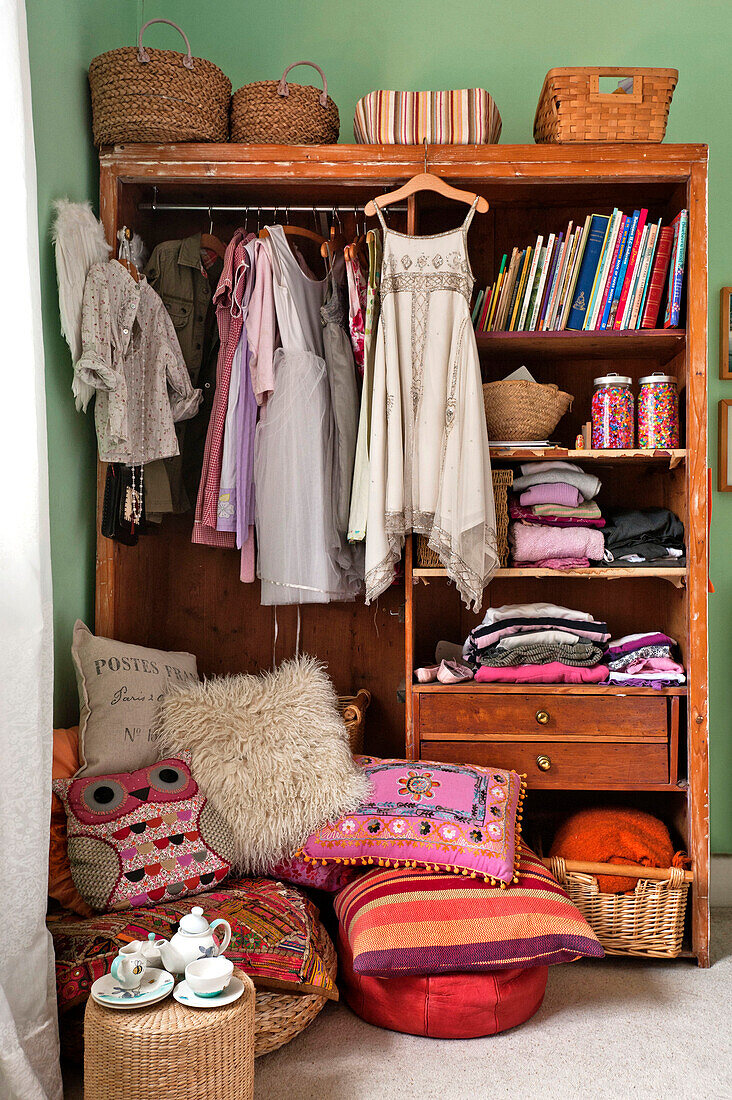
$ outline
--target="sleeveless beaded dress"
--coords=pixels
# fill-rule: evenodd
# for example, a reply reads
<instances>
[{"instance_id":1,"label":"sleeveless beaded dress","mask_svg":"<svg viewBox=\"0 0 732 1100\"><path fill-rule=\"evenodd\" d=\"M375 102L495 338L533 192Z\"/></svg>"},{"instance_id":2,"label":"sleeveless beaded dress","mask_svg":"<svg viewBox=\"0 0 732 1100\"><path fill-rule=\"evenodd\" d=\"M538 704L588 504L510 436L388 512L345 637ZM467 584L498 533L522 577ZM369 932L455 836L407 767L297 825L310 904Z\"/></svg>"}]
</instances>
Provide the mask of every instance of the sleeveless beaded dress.
<instances>
[{"instance_id":1,"label":"sleeveless beaded dress","mask_svg":"<svg viewBox=\"0 0 732 1100\"><path fill-rule=\"evenodd\" d=\"M409 236L388 228L377 206L384 234L380 316L375 355L370 446L370 472L366 548L366 602L374 601L392 582L407 532L425 534L467 606L479 611L484 588L497 566L496 525L488 439L483 402L480 367L469 307L474 279L468 260L467 231L475 211L475 202L460 228L429 236Z\"/></svg>"}]
</instances>

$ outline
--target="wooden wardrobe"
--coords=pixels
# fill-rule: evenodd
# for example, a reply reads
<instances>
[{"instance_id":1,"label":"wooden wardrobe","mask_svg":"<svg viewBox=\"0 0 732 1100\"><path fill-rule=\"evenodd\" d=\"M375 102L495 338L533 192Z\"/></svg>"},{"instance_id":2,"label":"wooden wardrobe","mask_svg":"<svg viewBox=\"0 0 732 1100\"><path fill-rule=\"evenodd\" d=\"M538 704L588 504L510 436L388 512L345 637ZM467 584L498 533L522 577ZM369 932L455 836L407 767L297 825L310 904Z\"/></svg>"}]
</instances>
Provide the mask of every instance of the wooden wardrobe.
<instances>
[{"instance_id":1,"label":"wooden wardrobe","mask_svg":"<svg viewBox=\"0 0 732 1100\"><path fill-rule=\"evenodd\" d=\"M490 211L474 218L469 234L470 261L480 286L493 280L502 254L595 213L647 206L650 219L670 221L683 206L689 209L685 328L634 332L489 334L477 337L485 381L497 379L524 362L539 381L554 382L576 398L554 435L567 449L558 456L578 460L603 480L600 505L667 506L678 514L686 528L687 566L675 569L581 570L501 569L486 591L484 605L546 600L582 609L609 623L613 636L648 629L663 629L679 641L689 684L662 691L592 686L416 685L412 669L433 660L437 640L462 641L475 623L441 570L416 568L408 539L402 578L372 607L357 602L301 608L301 649L324 659L341 694L364 686L373 693L366 734L367 749L377 754L493 763L527 772L526 833L536 845L547 844L558 815L583 804L633 804L660 815L692 857L694 875L684 953L709 964L708 865L706 340L707 286L706 146L698 145L622 145L429 147L428 170L488 198ZM343 229L351 233L366 201L425 169L423 148L383 146L289 147L191 144L174 146L130 145L101 150L101 214L109 241L123 223L139 232L148 246L208 229L211 205L215 232L225 240L243 222L266 224L275 204L289 220L313 228L312 205L337 208ZM166 517L160 529L130 548L97 536L96 632L133 643L196 653L202 673L256 672L295 653L298 609L279 608L275 648L275 610L259 606L259 584L240 584L238 553L191 544L192 515ZM589 413L594 376L619 368L634 379L662 368L679 382L682 429L678 452L572 453L573 440ZM465 212L434 193L412 197L405 212L388 214L392 227L411 233L433 233L459 225ZM513 466L543 453L516 451L493 456L494 465ZM161 209L170 206L199 206L199 211Z\"/></svg>"}]
</instances>

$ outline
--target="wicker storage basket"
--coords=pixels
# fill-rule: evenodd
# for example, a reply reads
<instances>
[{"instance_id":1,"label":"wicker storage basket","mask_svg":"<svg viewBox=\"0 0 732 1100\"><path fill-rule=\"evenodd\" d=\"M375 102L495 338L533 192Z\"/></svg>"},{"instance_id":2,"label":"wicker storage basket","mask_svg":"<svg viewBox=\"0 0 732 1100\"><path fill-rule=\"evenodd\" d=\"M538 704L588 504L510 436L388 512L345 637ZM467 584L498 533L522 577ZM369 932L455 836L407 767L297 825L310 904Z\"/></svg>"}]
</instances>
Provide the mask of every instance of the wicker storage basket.
<instances>
[{"instance_id":1,"label":"wicker storage basket","mask_svg":"<svg viewBox=\"0 0 732 1100\"><path fill-rule=\"evenodd\" d=\"M93 116L94 142L98 145L126 142L225 142L228 138L228 117L232 84L222 71L209 61L192 57L188 40L181 28L166 19L149 20L141 29L137 48L126 47L103 53L92 60L89 71ZM165 23L180 31L186 43L187 55L170 50L145 49L142 45L143 32L151 23Z\"/></svg>"},{"instance_id":2,"label":"wicker storage basket","mask_svg":"<svg viewBox=\"0 0 732 1100\"><path fill-rule=\"evenodd\" d=\"M489 440L514 441L548 439L562 417L572 405L573 396L562 391L554 384L542 384L526 380L515 379L491 382L483 385L483 395Z\"/></svg>"},{"instance_id":3,"label":"wicker storage basket","mask_svg":"<svg viewBox=\"0 0 732 1100\"><path fill-rule=\"evenodd\" d=\"M492 475L496 517L496 525L497 545L500 567L506 567L509 556L508 535L509 514L508 509L508 491L513 481L513 470L497 470L493 469ZM436 552L429 547L427 536L418 535L416 541L416 562L419 567L426 568L438 568L442 564Z\"/></svg>"},{"instance_id":4,"label":"wicker storage basket","mask_svg":"<svg viewBox=\"0 0 732 1100\"><path fill-rule=\"evenodd\" d=\"M538 143L605 142L660 142L664 138L671 99L678 79L678 69L654 68L581 67L551 69L545 79L534 120L534 139ZM608 93L599 91L599 77L632 77L632 91Z\"/></svg>"},{"instance_id":5,"label":"wicker storage basket","mask_svg":"<svg viewBox=\"0 0 732 1100\"><path fill-rule=\"evenodd\" d=\"M231 141L241 143L284 144L333 144L338 142L340 124L337 106L327 94L327 82L322 69L312 62L300 61L288 66L279 82L267 81L248 84L237 90L232 98L231 113ZM319 72L323 82L322 92L314 87L287 83L286 77L290 70L297 65L310 65Z\"/></svg>"},{"instance_id":6,"label":"wicker storage basket","mask_svg":"<svg viewBox=\"0 0 732 1100\"><path fill-rule=\"evenodd\" d=\"M668 868L668 877L662 880L639 876L634 891L626 894L601 893L595 875L571 870L559 856L548 861L553 873L592 928L608 954L664 958L677 958L681 951L689 883L682 868ZM617 875L620 869L614 864L607 864L607 873ZM648 868L640 866L632 870L641 876L648 873Z\"/></svg>"},{"instance_id":7,"label":"wicker storage basket","mask_svg":"<svg viewBox=\"0 0 732 1100\"><path fill-rule=\"evenodd\" d=\"M348 731L352 754L359 754L363 753L364 739L365 715L371 700L371 693L365 689L360 689L355 696L339 696L338 701L338 709L345 722Z\"/></svg>"}]
</instances>

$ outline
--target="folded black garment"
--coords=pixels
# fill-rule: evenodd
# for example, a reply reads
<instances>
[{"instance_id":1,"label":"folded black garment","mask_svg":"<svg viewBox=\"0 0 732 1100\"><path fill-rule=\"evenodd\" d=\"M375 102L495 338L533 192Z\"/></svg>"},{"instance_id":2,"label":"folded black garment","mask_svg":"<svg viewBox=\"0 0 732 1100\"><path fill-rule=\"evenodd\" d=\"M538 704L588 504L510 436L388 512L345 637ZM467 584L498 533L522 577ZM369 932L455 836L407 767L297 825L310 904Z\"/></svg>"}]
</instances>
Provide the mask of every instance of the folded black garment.
<instances>
[{"instance_id":1,"label":"folded black garment","mask_svg":"<svg viewBox=\"0 0 732 1100\"><path fill-rule=\"evenodd\" d=\"M640 510L611 509L605 512L606 525L603 531L606 559L612 561L628 554L635 554L647 561L667 557L669 548L684 551L684 527L678 517L668 509L655 507Z\"/></svg>"}]
</instances>

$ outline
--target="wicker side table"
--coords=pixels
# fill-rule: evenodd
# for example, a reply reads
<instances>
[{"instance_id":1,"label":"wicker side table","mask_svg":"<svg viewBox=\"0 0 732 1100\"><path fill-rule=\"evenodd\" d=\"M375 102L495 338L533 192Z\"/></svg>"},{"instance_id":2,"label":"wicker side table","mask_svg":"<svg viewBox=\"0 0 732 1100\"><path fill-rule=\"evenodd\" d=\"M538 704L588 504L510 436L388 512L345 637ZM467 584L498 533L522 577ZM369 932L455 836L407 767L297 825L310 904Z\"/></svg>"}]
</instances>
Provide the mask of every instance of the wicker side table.
<instances>
[{"instance_id":1,"label":"wicker side table","mask_svg":"<svg viewBox=\"0 0 732 1100\"><path fill-rule=\"evenodd\" d=\"M222 1100L252 1100L254 1076L254 986L249 977L237 969L233 972L245 985L244 995L231 1005L208 1010L187 1008L170 997L149 1009L114 1010L100 1006L90 998L87 1004L84 1027L84 1100Z\"/></svg>"}]
</instances>

